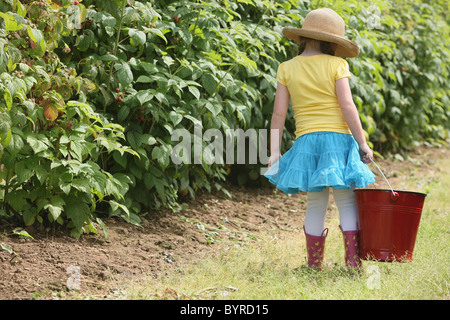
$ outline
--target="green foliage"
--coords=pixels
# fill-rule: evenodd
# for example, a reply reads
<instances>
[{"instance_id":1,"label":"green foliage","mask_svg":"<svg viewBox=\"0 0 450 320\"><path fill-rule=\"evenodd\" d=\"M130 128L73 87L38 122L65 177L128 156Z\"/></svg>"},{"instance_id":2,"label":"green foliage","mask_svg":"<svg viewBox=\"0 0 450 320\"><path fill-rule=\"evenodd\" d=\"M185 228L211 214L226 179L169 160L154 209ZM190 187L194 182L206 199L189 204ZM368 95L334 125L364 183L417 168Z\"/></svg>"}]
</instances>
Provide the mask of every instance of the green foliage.
<instances>
[{"instance_id":1,"label":"green foliage","mask_svg":"<svg viewBox=\"0 0 450 320\"><path fill-rule=\"evenodd\" d=\"M133 1L133 6L121 1L83 1L88 11L82 28L63 39L72 49L72 60L69 64L77 68L78 72L96 83L97 90L86 97L92 104L103 109L105 115L124 126L128 144L140 154L139 160L128 154L120 155L114 154L107 166L112 172L125 172L134 183L126 197L129 208L137 214L144 208L160 208L165 206L178 209L178 194L193 196L198 189L222 188L216 181L224 180L231 169L229 165L208 164L205 160L209 155L204 153L202 164L173 164L170 158L173 148L178 142L170 139L174 130L186 128L191 134L197 124L203 132L209 129L217 129L223 132L227 129L267 128L273 103L276 84L275 78L279 61L287 58L285 47L278 45L283 38L276 29L289 14L302 12L290 1L237 2L217 1ZM254 180L259 179L259 166L236 173L240 182L245 182L249 177ZM208 141L203 141L204 151Z\"/></svg>"},{"instance_id":2,"label":"green foliage","mask_svg":"<svg viewBox=\"0 0 450 320\"><path fill-rule=\"evenodd\" d=\"M102 169L100 164L105 155L113 152L130 153L137 157L137 153L122 145L124 138L124 127L109 121L101 114L94 111L84 98L95 87L91 81L77 75L76 71L64 64L53 50L57 48L62 34L70 32L65 25L64 13L59 12L61 20L55 19L59 10L42 1L23 4L18 1L3 1L2 8L3 27L0 31L0 95L3 99L0 103L0 136L1 148L0 193L1 197L0 216L9 217L15 215L21 217L27 226L35 223L56 222L69 228L74 236L78 236L84 232L96 232L94 221L103 226L95 211L99 203L107 202L117 211L131 182L126 175L118 173L112 174ZM125 219L130 217L128 210L121 205ZM37 20L37 16L45 18Z\"/></svg>"},{"instance_id":3,"label":"green foliage","mask_svg":"<svg viewBox=\"0 0 450 320\"><path fill-rule=\"evenodd\" d=\"M280 63L296 55L297 47L281 35L282 26L301 26L306 12L319 7L330 7L342 15L347 25L347 35L361 46L361 55L349 61L353 75L351 85L367 136L377 151L399 153L423 141L438 142L448 138L449 120L449 89L446 83L449 72L449 29L445 1L423 1L416 3L411 0L381 1L323 1L269 0L203 1L89 0L37 1L1 0L0 5L0 119L1 194L0 216L21 215L26 224L45 221L67 224L76 236L85 231L96 231L93 222L101 224L100 212L120 215L129 222L139 224L139 216L149 209L180 209L180 196L194 196L199 189L223 189L219 183L227 179L242 184L265 182L259 174L260 165L209 164L208 141L202 141L204 153L201 164L174 164L171 160L172 150L178 142L171 139L172 132L186 128L194 141L194 127L200 127L203 133L209 129L269 129L276 87L276 72ZM284 149L293 143L294 121L290 110L283 135Z\"/></svg>"},{"instance_id":4,"label":"green foliage","mask_svg":"<svg viewBox=\"0 0 450 320\"><path fill-rule=\"evenodd\" d=\"M352 78L352 88L363 123L377 151L398 153L413 148L423 141L442 142L448 137L450 111L448 107L450 92L447 82L450 71L448 63L450 54L449 28L447 15L448 7L446 1L424 1L397 0L393 1L360 2L354 1L338 1L333 4L332 8L342 15L348 25L349 36L361 46L361 53L359 57L351 60L350 64L355 77Z\"/></svg>"}]
</instances>

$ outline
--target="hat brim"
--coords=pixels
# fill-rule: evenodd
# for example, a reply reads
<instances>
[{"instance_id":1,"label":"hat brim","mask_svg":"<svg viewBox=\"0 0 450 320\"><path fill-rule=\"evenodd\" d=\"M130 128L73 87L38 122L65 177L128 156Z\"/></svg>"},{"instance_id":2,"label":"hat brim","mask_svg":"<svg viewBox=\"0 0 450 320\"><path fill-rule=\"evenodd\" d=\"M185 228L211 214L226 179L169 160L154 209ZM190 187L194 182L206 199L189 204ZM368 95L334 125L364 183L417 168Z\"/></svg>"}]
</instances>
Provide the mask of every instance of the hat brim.
<instances>
[{"instance_id":1,"label":"hat brim","mask_svg":"<svg viewBox=\"0 0 450 320\"><path fill-rule=\"evenodd\" d=\"M283 35L292 40L300 44L300 37L310 38L317 40L325 41L337 44L338 46L335 52L335 56L346 57L354 57L358 56L360 50L358 45L352 41L344 37L320 31L289 27L285 27L282 31Z\"/></svg>"}]
</instances>

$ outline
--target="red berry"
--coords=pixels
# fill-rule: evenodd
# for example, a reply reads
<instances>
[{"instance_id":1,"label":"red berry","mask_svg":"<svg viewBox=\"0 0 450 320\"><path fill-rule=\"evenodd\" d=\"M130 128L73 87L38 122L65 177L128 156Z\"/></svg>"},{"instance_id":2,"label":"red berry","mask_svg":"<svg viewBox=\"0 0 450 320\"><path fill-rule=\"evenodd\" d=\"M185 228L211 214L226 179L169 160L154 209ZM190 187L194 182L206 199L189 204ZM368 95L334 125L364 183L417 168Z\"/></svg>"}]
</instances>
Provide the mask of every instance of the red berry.
<instances>
[{"instance_id":1,"label":"red berry","mask_svg":"<svg viewBox=\"0 0 450 320\"><path fill-rule=\"evenodd\" d=\"M79 3L79 1L75 0L74 3L74 5L78 5Z\"/></svg>"},{"instance_id":2,"label":"red berry","mask_svg":"<svg viewBox=\"0 0 450 320\"><path fill-rule=\"evenodd\" d=\"M120 89L118 88L116 88L116 92L119 93L120 91Z\"/></svg>"},{"instance_id":3,"label":"red berry","mask_svg":"<svg viewBox=\"0 0 450 320\"><path fill-rule=\"evenodd\" d=\"M144 120L144 116L141 115L140 118L141 122L142 121Z\"/></svg>"},{"instance_id":4,"label":"red berry","mask_svg":"<svg viewBox=\"0 0 450 320\"><path fill-rule=\"evenodd\" d=\"M173 17L173 19L175 22L179 22L179 18L177 17Z\"/></svg>"},{"instance_id":5,"label":"red berry","mask_svg":"<svg viewBox=\"0 0 450 320\"><path fill-rule=\"evenodd\" d=\"M70 130L72 128L73 124L71 123L69 123L66 127L67 130Z\"/></svg>"}]
</instances>

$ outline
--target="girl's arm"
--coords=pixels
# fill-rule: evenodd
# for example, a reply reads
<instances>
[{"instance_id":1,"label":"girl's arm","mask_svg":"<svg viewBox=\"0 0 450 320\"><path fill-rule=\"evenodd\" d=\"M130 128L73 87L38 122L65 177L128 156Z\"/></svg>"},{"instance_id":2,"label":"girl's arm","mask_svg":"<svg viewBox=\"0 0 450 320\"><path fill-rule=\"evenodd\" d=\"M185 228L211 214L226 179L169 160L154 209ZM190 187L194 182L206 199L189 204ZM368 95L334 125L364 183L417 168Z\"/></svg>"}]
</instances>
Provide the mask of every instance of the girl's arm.
<instances>
[{"instance_id":1,"label":"girl's arm","mask_svg":"<svg viewBox=\"0 0 450 320\"><path fill-rule=\"evenodd\" d=\"M336 81L336 92L339 105L344 118L353 136L357 142L362 153L367 155L373 158L373 152L367 144L360 120L358 111L353 101L350 87L349 83L348 78L342 78ZM368 163L371 161L367 159L363 159L364 163Z\"/></svg>"},{"instance_id":2,"label":"girl's arm","mask_svg":"<svg viewBox=\"0 0 450 320\"><path fill-rule=\"evenodd\" d=\"M281 156L281 143L285 120L288 109L290 97L287 87L278 82L277 87L275 98L273 113L271 123L271 136L270 146L271 154L268 165L269 167L275 163ZM272 134L275 129L278 134Z\"/></svg>"}]
</instances>

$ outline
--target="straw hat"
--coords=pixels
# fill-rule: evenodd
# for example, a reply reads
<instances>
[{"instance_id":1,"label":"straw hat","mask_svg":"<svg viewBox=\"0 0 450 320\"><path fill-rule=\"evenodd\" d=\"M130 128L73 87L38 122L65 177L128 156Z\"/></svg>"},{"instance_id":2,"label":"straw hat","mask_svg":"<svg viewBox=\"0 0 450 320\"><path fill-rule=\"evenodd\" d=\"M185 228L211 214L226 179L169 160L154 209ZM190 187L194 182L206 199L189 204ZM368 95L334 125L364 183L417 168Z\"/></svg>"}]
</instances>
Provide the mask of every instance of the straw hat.
<instances>
[{"instance_id":1,"label":"straw hat","mask_svg":"<svg viewBox=\"0 0 450 320\"><path fill-rule=\"evenodd\" d=\"M285 27L282 31L284 36L299 43L300 41L300 37L304 37L334 43L338 45L335 54L336 56L345 57L356 57L359 53L359 48L357 44L345 37L345 22L336 12L331 9L325 8L317 9L310 12L306 16L302 28Z\"/></svg>"}]
</instances>

